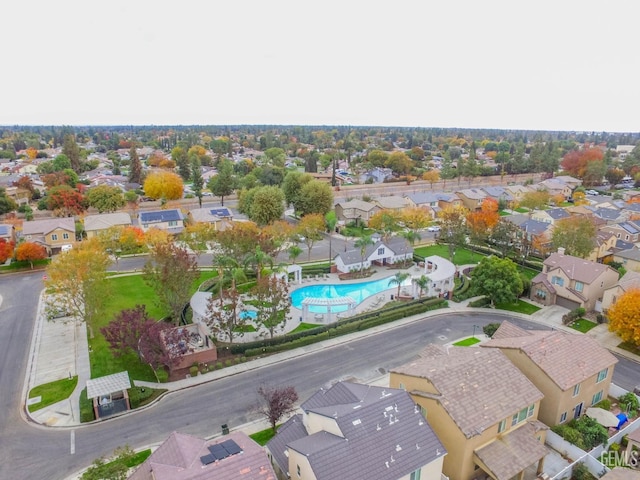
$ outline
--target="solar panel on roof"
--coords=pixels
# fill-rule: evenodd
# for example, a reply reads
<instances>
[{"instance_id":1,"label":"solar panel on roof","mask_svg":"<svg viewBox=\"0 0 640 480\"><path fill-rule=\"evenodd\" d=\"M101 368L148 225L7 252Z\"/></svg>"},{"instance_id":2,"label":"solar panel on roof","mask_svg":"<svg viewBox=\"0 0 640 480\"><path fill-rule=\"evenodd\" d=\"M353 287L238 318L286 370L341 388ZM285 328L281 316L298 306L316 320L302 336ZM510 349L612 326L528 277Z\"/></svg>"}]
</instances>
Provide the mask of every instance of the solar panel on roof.
<instances>
[{"instance_id":1,"label":"solar panel on roof","mask_svg":"<svg viewBox=\"0 0 640 480\"><path fill-rule=\"evenodd\" d=\"M225 448L220 444L216 444L208 447L209 450L216 460L220 460L225 458L229 456L229 454Z\"/></svg>"},{"instance_id":2,"label":"solar panel on roof","mask_svg":"<svg viewBox=\"0 0 640 480\"><path fill-rule=\"evenodd\" d=\"M221 444L229 454L230 455L234 455L242 452L242 450L237 444L234 440L227 440L221 443Z\"/></svg>"},{"instance_id":3,"label":"solar panel on roof","mask_svg":"<svg viewBox=\"0 0 640 480\"><path fill-rule=\"evenodd\" d=\"M215 462L216 458L211 454L210 454L200 457L200 459L203 465L207 465L212 463Z\"/></svg>"}]
</instances>

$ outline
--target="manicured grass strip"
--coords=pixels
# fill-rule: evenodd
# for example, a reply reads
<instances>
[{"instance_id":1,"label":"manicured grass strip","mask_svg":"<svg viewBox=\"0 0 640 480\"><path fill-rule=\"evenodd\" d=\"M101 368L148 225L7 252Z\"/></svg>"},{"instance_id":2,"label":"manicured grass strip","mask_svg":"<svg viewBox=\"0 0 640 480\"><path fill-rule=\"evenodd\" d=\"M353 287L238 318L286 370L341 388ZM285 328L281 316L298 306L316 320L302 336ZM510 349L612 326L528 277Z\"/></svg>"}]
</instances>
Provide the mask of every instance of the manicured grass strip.
<instances>
[{"instance_id":1,"label":"manicured grass strip","mask_svg":"<svg viewBox=\"0 0 640 480\"><path fill-rule=\"evenodd\" d=\"M73 392L77 385L78 377L74 375L71 379L67 378L40 385L33 388L29 394L29 398L41 396L41 401L36 404L28 405L29 412L33 412L68 398Z\"/></svg>"},{"instance_id":2,"label":"manicured grass strip","mask_svg":"<svg viewBox=\"0 0 640 480\"><path fill-rule=\"evenodd\" d=\"M520 207L515 209L515 211L519 213L528 213L529 211L528 209L523 207Z\"/></svg>"},{"instance_id":3,"label":"manicured grass strip","mask_svg":"<svg viewBox=\"0 0 640 480\"><path fill-rule=\"evenodd\" d=\"M233 331L239 333L244 333L253 332L257 331L256 327L252 325L242 325L234 328Z\"/></svg>"},{"instance_id":4,"label":"manicured grass strip","mask_svg":"<svg viewBox=\"0 0 640 480\"><path fill-rule=\"evenodd\" d=\"M479 253L475 253L465 248L456 247L453 263L457 265L474 264L479 262L484 255ZM435 244L437 245L424 246L418 247L414 249L414 252L421 257L427 257L433 255L437 255L447 259L449 259L449 249L447 245Z\"/></svg>"},{"instance_id":5,"label":"manicured grass strip","mask_svg":"<svg viewBox=\"0 0 640 480\"><path fill-rule=\"evenodd\" d=\"M301 323L293 330L289 333L295 333L315 328L316 328L322 325L306 323L302 322L304 323Z\"/></svg>"},{"instance_id":6,"label":"manicured grass strip","mask_svg":"<svg viewBox=\"0 0 640 480\"><path fill-rule=\"evenodd\" d=\"M534 278L540 272L536 270L527 267L523 267L519 265L518 264L517 268L519 272L523 274L530 280Z\"/></svg>"},{"instance_id":7,"label":"manicured grass strip","mask_svg":"<svg viewBox=\"0 0 640 480\"><path fill-rule=\"evenodd\" d=\"M257 443L262 446L265 446L271 438L273 438L275 434L271 428L267 428L267 429L260 431L248 436L251 438ZM277 425L276 428L280 426L281 425Z\"/></svg>"},{"instance_id":8,"label":"manicured grass strip","mask_svg":"<svg viewBox=\"0 0 640 480\"><path fill-rule=\"evenodd\" d=\"M570 327L574 329L583 333L585 333L597 326L597 323L588 320L583 318L580 318L571 324Z\"/></svg>"},{"instance_id":9,"label":"manicured grass strip","mask_svg":"<svg viewBox=\"0 0 640 480\"><path fill-rule=\"evenodd\" d=\"M630 352L636 355L640 355L640 346L635 345L630 342L623 342L619 344L618 343L617 347Z\"/></svg>"},{"instance_id":10,"label":"manicured grass strip","mask_svg":"<svg viewBox=\"0 0 640 480\"><path fill-rule=\"evenodd\" d=\"M502 303L496 304L496 308L498 309L521 313L529 315L538 311L541 308L521 300L516 303Z\"/></svg>"},{"instance_id":11,"label":"manicured grass strip","mask_svg":"<svg viewBox=\"0 0 640 480\"><path fill-rule=\"evenodd\" d=\"M471 337L464 339L457 342L452 345L457 346L464 346L462 347L470 346L476 344L480 342L480 340L475 337Z\"/></svg>"},{"instance_id":12,"label":"manicured grass strip","mask_svg":"<svg viewBox=\"0 0 640 480\"><path fill-rule=\"evenodd\" d=\"M130 468L137 466L143 463L151 454L151 449L147 449L136 453L131 457L124 462L127 467Z\"/></svg>"}]
</instances>

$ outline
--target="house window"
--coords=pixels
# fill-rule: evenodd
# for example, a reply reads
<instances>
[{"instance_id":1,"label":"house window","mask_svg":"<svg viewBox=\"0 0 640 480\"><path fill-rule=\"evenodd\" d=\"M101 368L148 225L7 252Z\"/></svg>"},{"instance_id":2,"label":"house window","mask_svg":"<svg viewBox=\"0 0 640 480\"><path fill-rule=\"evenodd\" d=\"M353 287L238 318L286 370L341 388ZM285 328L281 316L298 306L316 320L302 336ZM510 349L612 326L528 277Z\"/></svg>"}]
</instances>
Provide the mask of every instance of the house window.
<instances>
[{"instance_id":1,"label":"house window","mask_svg":"<svg viewBox=\"0 0 640 480\"><path fill-rule=\"evenodd\" d=\"M541 289L537 289L535 295L537 298L546 299L546 291L545 291Z\"/></svg>"},{"instance_id":2,"label":"house window","mask_svg":"<svg viewBox=\"0 0 640 480\"><path fill-rule=\"evenodd\" d=\"M405 387L403 383L399 383L399 388L403 390L405 390Z\"/></svg>"},{"instance_id":3,"label":"house window","mask_svg":"<svg viewBox=\"0 0 640 480\"><path fill-rule=\"evenodd\" d=\"M629 241L627 240L629 240L629 235L625 235L625 240Z\"/></svg>"},{"instance_id":4,"label":"house window","mask_svg":"<svg viewBox=\"0 0 640 480\"><path fill-rule=\"evenodd\" d=\"M603 392L602 390L597 393L593 395L592 400L592 405L594 405L601 401L603 396Z\"/></svg>"},{"instance_id":5,"label":"house window","mask_svg":"<svg viewBox=\"0 0 640 480\"><path fill-rule=\"evenodd\" d=\"M506 418L499 423L498 429L498 433L499 433L503 432L506 428Z\"/></svg>"},{"instance_id":6,"label":"house window","mask_svg":"<svg viewBox=\"0 0 640 480\"><path fill-rule=\"evenodd\" d=\"M143 224L143 228L146 229L148 228L148 224L144 223L146 224Z\"/></svg>"},{"instance_id":7,"label":"house window","mask_svg":"<svg viewBox=\"0 0 640 480\"><path fill-rule=\"evenodd\" d=\"M378 249L378 255L384 255L385 251L385 249L386 248L382 247Z\"/></svg>"},{"instance_id":8,"label":"house window","mask_svg":"<svg viewBox=\"0 0 640 480\"><path fill-rule=\"evenodd\" d=\"M564 284L564 280L562 277L554 276L553 275L551 283L555 285L563 286Z\"/></svg>"},{"instance_id":9,"label":"house window","mask_svg":"<svg viewBox=\"0 0 640 480\"><path fill-rule=\"evenodd\" d=\"M523 421L527 418L533 415L534 409L534 405L530 405L530 406L524 408L517 413L513 415L512 420L511 426L514 426Z\"/></svg>"},{"instance_id":10,"label":"house window","mask_svg":"<svg viewBox=\"0 0 640 480\"><path fill-rule=\"evenodd\" d=\"M573 393L573 397L575 397L579 394L580 390L580 384L576 384L574 387Z\"/></svg>"},{"instance_id":11,"label":"house window","mask_svg":"<svg viewBox=\"0 0 640 480\"><path fill-rule=\"evenodd\" d=\"M582 292L583 290L584 284L582 282L576 281L575 286L575 290L578 292Z\"/></svg>"},{"instance_id":12,"label":"house window","mask_svg":"<svg viewBox=\"0 0 640 480\"><path fill-rule=\"evenodd\" d=\"M427 417L427 409L423 406L421 404L420 409L420 411L422 415L426 420Z\"/></svg>"},{"instance_id":13,"label":"house window","mask_svg":"<svg viewBox=\"0 0 640 480\"><path fill-rule=\"evenodd\" d=\"M297 471L297 475L300 479L301 475L301 469L299 465L296 465Z\"/></svg>"},{"instance_id":14,"label":"house window","mask_svg":"<svg viewBox=\"0 0 640 480\"><path fill-rule=\"evenodd\" d=\"M69 239L69 237L68 233L63 233L63 239L65 239L65 240Z\"/></svg>"},{"instance_id":15,"label":"house window","mask_svg":"<svg viewBox=\"0 0 640 480\"><path fill-rule=\"evenodd\" d=\"M563 412L561 415L559 424L560 423L564 423L566 420L567 416L567 412Z\"/></svg>"},{"instance_id":16,"label":"house window","mask_svg":"<svg viewBox=\"0 0 640 480\"><path fill-rule=\"evenodd\" d=\"M605 368L605 369L599 372L597 378L596 383L598 383L602 381L607 378L608 372L608 368Z\"/></svg>"},{"instance_id":17,"label":"house window","mask_svg":"<svg viewBox=\"0 0 640 480\"><path fill-rule=\"evenodd\" d=\"M168 223L169 227L173 227L177 226L177 221L169 221Z\"/></svg>"},{"instance_id":18,"label":"house window","mask_svg":"<svg viewBox=\"0 0 640 480\"><path fill-rule=\"evenodd\" d=\"M420 480L421 476L421 469L419 469L411 473L409 479L412 480Z\"/></svg>"},{"instance_id":19,"label":"house window","mask_svg":"<svg viewBox=\"0 0 640 480\"><path fill-rule=\"evenodd\" d=\"M57 241L58 239L58 235L56 234L52 234L51 239L52 237L52 241Z\"/></svg>"},{"instance_id":20,"label":"house window","mask_svg":"<svg viewBox=\"0 0 640 480\"><path fill-rule=\"evenodd\" d=\"M533 416L535 406L534 407L534 404L530 405L528 410L527 417L528 418L532 416Z\"/></svg>"}]
</instances>

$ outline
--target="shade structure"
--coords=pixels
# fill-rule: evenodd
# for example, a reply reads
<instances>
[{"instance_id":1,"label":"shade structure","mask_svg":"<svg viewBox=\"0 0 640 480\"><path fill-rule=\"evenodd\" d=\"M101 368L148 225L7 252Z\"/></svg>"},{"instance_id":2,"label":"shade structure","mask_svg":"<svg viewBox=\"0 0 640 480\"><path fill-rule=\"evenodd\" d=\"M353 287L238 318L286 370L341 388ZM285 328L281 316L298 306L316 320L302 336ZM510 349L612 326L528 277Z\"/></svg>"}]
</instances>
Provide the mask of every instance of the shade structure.
<instances>
[{"instance_id":1,"label":"shade structure","mask_svg":"<svg viewBox=\"0 0 640 480\"><path fill-rule=\"evenodd\" d=\"M607 410L600 408L595 407L587 408L586 414L587 416L596 420L597 422L606 427L617 427L620 421L615 414Z\"/></svg>"}]
</instances>

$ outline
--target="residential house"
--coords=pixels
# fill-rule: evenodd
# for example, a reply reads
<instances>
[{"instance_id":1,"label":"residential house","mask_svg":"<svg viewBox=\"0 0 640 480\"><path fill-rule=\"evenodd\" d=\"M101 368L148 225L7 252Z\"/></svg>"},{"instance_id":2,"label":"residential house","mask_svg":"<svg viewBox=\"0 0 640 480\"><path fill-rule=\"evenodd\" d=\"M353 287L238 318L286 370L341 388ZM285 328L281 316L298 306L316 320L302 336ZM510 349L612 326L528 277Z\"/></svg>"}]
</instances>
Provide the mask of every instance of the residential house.
<instances>
[{"instance_id":1,"label":"residential house","mask_svg":"<svg viewBox=\"0 0 640 480\"><path fill-rule=\"evenodd\" d=\"M389 168L376 167L360 175L359 178L360 183L382 183L387 180L393 178L393 171Z\"/></svg>"},{"instance_id":2,"label":"residential house","mask_svg":"<svg viewBox=\"0 0 640 480\"><path fill-rule=\"evenodd\" d=\"M13 200L18 205L28 205L31 198L31 192L27 189L19 187L13 186L7 186L5 189L6 196Z\"/></svg>"},{"instance_id":3,"label":"residential house","mask_svg":"<svg viewBox=\"0 0 640 480\"><path fill-rule=\"evenodd\" d=\"M605 224L613 224L622 221L626 220L628 216L622 211L615 208L593 207L586 207L591 211L593 216L598 219L604 220Z\"/></svg>"},{"instance_id":4,"label":"residential house","mask_svg":"<svg viewBox=\"0 0 640 480\"><path fill-rule=\"evenodd\" d=\"M548 426L554 426L579 417L590 407L607 398L617 358L590 336L578 333L574 334L556 330L536 331L524 330L504 320L491 340L482 344L483 348L498 349L544 394L537 417Z\"/></svg>"},{"instance_id":5,"label":"residential house","mask_svg":"<svg viewBox=\"0 0 640 480\"><path fill-rule=\"evenodd\" d=\"M570 213L563 208L552 208L554 209L542 210L536 210L531 214L531 218L535 220L552 224L552 225L559 220L565 219L571 217Z\"/></svg>"},{"instance_id":6,"label":"residential house","mask_svg":"<svg viewBox=\"0 0 640 480\"><path fill-rule=\"evenodd\" d=\"M468 347L429 345L420 353L418 358L390 371L390 387L405 389L420 407L429 423L444 445L448 453L444 460L443 473L452 480L469 480L488 476L496 480L510 480L520 476L524 470L533 465L539 474L543 472L543 460L548 451L544 445L547 427L537 420L543 394L534 385L503 353L497 350Z\"/></svg>"},{"instance_id":7,"label":"residential house","mask_svg":"<svg viewBox=\"0 0 640 480\"><path fill-rule=\"evenodd\" d=\"M382 210L391 210L397 212L401 212L408 207L409 203L406 198L392 195L375 198L372 202L376 205Z\"/></svg>"},{"instance_id":8,"label":"residential house","mask_svg":"<svg viewBox=\"0 0 640 480\"><path fill-rule=\"evenodd\" d=\"M335 205L335 209L337 220L343 224L355 223L357 225L366 225L371 217L378 211L380 210L380 207L371 202L367 202L359 199L355 199L345 202L340 202Z\"/></svg>"},{"instance_id":9,"label":"residential house","mask_svg":"<svg viewBox=\"0 0 640 480\"><path fill-rule=\"evenodd\" d=\"M506 191L510 193L513 197L515 202L518 203L522 200L525 194L534 191L530 187L518 184L513 185L509 185L504 187Z\"/></svg>"},{"instance_id":10,"label":"residential house","mask_svg":"<svg viewBox=\"0 0 640 480\"><path fill-rule=\"evenodd\" d=\"M600 227L601 231L614 234L619 239L633 243L640 241L640 221L626 221L615 224L604 225Z\"/></svg>"},{"instance_id":11,"label":"residential house","mask_svg":"<svg viewBox=\"0 0 640 480\"><path fill-rule=\"evenodd\" d=\"M580 307L584 308L588 311L595 310L600 311L604 291L616 283L618 279L618 272L609 266L580 258L564 254L564 248L559 248L557 253L551 254L543 263L543 270L532 279L530 298L535 301L547 305L557 305L572 309Z\"/></svg>"},{"instance_id":12,"label":"residential house","mask_svg":"<svg viewBox=\"0 0 640 480\"><path fill-rule=\"evenodd\" d=\"M205 208L192 209L187 214L188 219L192 222L197 223L208 223L213 225L215 230L222 231L231 226L233 219L233 213L226 207L209 207Z\"/></svg>"},{"instance_id":13,"label":"residential house","mask_svg":"<svg viewBox=\"0 0 640 480\"><path fill-rule=\"evenodd\" d=\"M504 187L498 186L490 186L488 187L483 187L482 189L487 195L489 197L493 199L497 202L504 202L509 208L513 207L516 202L516 199L512 193Z\"/></svg>"},{"instance_id":14,"label":"residential house","mask_svg":"<svg viewBox=\"0 0 640 480\"><path fill-rule=\"evenodd\" d=\"M59 253L64 245L68 245L75 242L75 223L73 218L60 218L25 221L22 228L21 237L28 241L38 243L44 246L50 255Z\"/></svg>"},{"instance_id":15,"label":"residential house","mask_svg":"<svg viewBox=\"0 0 640 480\"><path fill-rule=\"evenodd\" d=\"M179 209L171 209L167 210L145 211L139 213L139 225L145 233L151 228L155 228L166 231L171 234L178 234L182 232L184 228L183 216Z\"/></svg>"},{"instance_id":16,"label":"residential house","mask_svg":"<svg viewBox=\"0 0 640 480\"><path fill-rule=\"evenodd\" d=\"M16 238L16 234L14 225L8 224L0 224L0 239L2 239L8 242L15 242Z\"/></svg>"},{"instance_id":17,"label":"residential house","mask_svg":"<svg viewBox=\"0 0 640 480\"><path fill-rule=\"evenodd\" d=\"M173 432L134 472L128 480L276 480L276 475L264 450L244 433L237 431L209 440L205 440L191 435Z\"/></svg>"},{"instance_id":18,"label":"residential house","mask_svg":"<svg viewBox=\"0 0 640 480\"><path fill-rule=\"evenodd\" d=\"M88 239L98 236L100 232L105 231L113 227L123 227L132 225L131 217L128 213L122 212L118 212L112 213L88 215L84 218L84 229Z\"/></svg>"},{"instance_id":19,"label":"residential house","mask_svg":"<svg viewBox=\"0 0 640 480\"><path fill-rule=\"evenodd\" d=\"M554 177L554 181L555 180L562 182L566 184L573 190L578 187L582 185L582 180L576 178L571 176L565 175L562 175Z\"/></svg>"},{"instance_id":20,"label":"residential house","mask_svg":"<svg viewBox=\"0 0 640 480\"><path fill-rule=\"evenodd\" d=\"M604 291L602 303L602 309L605 314L615 303L623 294L632 289L640 289L640 272L631 270L625 273L614 285Z\"/></svg>"},{"instance_id":21,"label":"residential house","mask_svg":"<svg viewBox=\"0 0 640 480\"><path fill-rule=\"evenodd\" d=\"M544 190L548 192L551 197L562 196L566 200L572 197L573 188L569 185L563 182L556 179L547 179L537 184L536 187L539 190Z\"/></svg>"},{"instance_id":22,"label":"residential house","mask_svg":"<svg viewBox=\"0 0 640 480\"><path fill-rule=\"evenodd\" d=\"M346 273L362 269L366 269L374 265L391 265L413 259L413 248L409 242L402 237L394 236L385 240L381 239L374 244L367 246L363 254L360 248L351 249L337 254L334 258L332 268L339 273Z\"/></svg>"},{"instance_id":23,"label":"residential house","mask_svg":"<svg viewBox=\"0 0 640 480\"><path fill-rule=\"evenodd\" d=\"M587 260L599 263L608 263L608 261L613 259L614 250L617 240L616 236L611 233L601 231L597 231L595 238L595 245L593 250L586 258Z\"/></svg>"},{"instance_id":24,"label":"residential house","mask_svg":"<svg viewBox=\"0 0 640 480\"><path fill-rule=\"evenodd\" d=\"M408 194L404 195L408 202L409 207L418 207L427 209L432 213L432 217L436 217L439 211L445 208L453 206L461 206L462 202L458 196L452 193L436 192L417 192L419 193Z\"/></svg>"},{"instance_id":25,"label":"residential house","mask_svg":"<svg viewBox=\"0 0 640 480\"><path fill-rule=\"evenodd\" d=\"M465 207L472 212L480 209L482 205L483 200L487 197L487 193L483 190L478 188L471 188L460 190L455 192L462 202Z\"/></svg>"},{"instance_id":26,"label":"residential house","mask_svg":"<svg viewBox=\"0 0 640 480\"><path fill-rule=\"evenodd\" d=\"M613 260L616 262L622 263L624 267L627 271L640 271L640 249L634 246L633 248L625 250L618 251L614 253Z\"/></svg>"},{"instance_id":27,"label":"residential house","mask_svg":"<svg viewBox=\"0 0 640 480\"><path fill-rule=\"evenodd\" d=\"M266 446L280 479L321 480L331 480L351 478L385 480L441 480L442 465L446 450L408 393L402 390L344 382L339 382L328 389L321 389L301 404L302 413L291 418L280 427L276 435Z\"/></svg>"}]
</instances>

